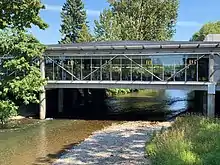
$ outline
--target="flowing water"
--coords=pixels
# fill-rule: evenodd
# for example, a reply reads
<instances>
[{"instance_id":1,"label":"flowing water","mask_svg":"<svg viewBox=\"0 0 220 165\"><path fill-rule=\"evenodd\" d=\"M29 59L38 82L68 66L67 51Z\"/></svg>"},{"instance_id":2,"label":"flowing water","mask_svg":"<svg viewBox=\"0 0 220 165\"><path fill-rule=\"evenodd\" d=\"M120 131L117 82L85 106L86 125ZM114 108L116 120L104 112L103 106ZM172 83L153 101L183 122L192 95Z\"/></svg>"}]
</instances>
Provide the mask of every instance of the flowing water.
<instances>
[{"instance_id":1,"label":"flowing water","mask_svg":"<svg viewBox=\"0 0 220 165\"><path fill-rule=\"evenodd\" d=\"M108 120L108 117L107 120L53 120L40 122L31 126L17 129L13 130L2 130L0 133L0 165L29 165L34 164L36 165L49 164L68 148L78 143L86 138L95 131L103 128L119 121L115 120ZM146 91L148 92L142 91L138 93L133 93L122 96L115 98L108 99L106 103L110 109L109 116L113 115L118 116L122 114L132 113L132 117L137 112L141 112L141 116L143 116L143 112L170 112L170 111L174 112L186 109L189 105L187 101L189 95L189 91L174 91L169 90L168 91L152 92ZM122 115L123 117L120 118L121 121L126 120L130 116ZM137 115L135 119L139 119Z\"/></svg>"}]
</instances>

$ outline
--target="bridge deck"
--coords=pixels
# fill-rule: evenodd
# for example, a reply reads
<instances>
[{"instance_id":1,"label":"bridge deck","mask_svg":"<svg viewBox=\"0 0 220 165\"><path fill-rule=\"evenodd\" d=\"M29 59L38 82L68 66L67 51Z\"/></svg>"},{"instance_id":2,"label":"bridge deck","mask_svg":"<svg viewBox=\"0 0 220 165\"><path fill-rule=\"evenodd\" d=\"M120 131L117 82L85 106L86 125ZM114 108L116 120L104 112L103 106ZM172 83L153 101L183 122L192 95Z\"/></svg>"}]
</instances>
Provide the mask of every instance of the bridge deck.
<instances>
[{"instance_id":1,"label":"bridge deck","mask_svg":"<svg viewBox=\"0 0 220 165\"><path fill-rule=\"evenodd\" d=\"M170 89L189 90L200 90L204 91L208 89L209 82L158 82L151 82L131 81L48 81L48 83L46 86L47 89L62 88L121 88L140 89ZM220 86L216 86L216 90L219 91L220 91Z\"/></svg>"}]
</instances>

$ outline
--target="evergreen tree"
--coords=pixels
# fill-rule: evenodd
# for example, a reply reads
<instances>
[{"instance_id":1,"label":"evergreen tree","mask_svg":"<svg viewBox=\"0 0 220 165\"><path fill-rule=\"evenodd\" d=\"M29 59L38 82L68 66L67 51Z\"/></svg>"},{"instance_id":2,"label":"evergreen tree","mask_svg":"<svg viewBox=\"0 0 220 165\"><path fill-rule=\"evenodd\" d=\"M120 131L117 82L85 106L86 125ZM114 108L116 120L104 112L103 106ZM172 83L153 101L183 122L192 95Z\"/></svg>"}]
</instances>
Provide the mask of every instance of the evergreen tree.
<instances>
[{"instance_id":1,"label":"evergreen tree","mask_svg":"<svg viewBox=\"0 0 220 165\"><path fill-rule=\"evenodd\" d=\"M77 40L79 36L78 36L84 24L86 24L86 12L84 8L84 4L83 4L82 0L67 0L62 9L61 16L62 23L61 25L61 29L60 31L62 35L62 38L60 42L58 42L64 44L69 43L75 43Z\"/></svg>"}]
</instances>

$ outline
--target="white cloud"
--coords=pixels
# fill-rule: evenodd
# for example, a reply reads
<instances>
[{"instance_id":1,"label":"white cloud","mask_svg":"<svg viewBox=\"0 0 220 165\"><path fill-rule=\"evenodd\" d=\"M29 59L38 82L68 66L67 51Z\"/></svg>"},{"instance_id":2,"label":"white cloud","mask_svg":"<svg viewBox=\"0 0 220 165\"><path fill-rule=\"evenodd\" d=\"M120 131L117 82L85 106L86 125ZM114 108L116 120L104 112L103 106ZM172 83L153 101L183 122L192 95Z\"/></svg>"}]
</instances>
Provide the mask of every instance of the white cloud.
<instances>
[{"instance_id":1,"label":"white cloud","mask_svg":"<svg viewBox=\"0 0 220 165\"><path fill-rule=\"evenodd\" d=\"M62 6L58 5L51 5L45 4L46 10L51 11L60 12L62 10ZM87 9L86 11L88 16L96 17L100 15L100 11L98 10Z\"/></svg>"},{"instance_id":2,"label":"white cloud","mask_svg":"<svg viewBox=\"0 0 220 165\"><path fill-rule=\"evenodd\" d=\"M54 11L59 12L62 10L62 6L56 5L52 5L44 4L46 8L46 10L50 11Z\"/></svg>"},{"instance_id":3,"label":"white cloud","mask_svg":"<svg viewBox=\"0 0 220 165\"><path fill-rule=\"evenodd\" d=\"M178 21L177 24L177 26L188 27L198 27L202 25L201 23L194 21Z\"/></svg>"}]
</instances>

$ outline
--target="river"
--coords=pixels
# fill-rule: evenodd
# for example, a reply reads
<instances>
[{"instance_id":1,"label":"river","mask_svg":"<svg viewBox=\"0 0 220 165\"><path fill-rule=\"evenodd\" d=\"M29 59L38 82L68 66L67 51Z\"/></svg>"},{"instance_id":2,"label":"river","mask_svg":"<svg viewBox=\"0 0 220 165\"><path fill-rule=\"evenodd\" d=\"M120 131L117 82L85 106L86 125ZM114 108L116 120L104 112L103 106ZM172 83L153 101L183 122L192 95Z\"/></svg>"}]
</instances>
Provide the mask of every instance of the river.
<instances>
[{"instance_id":1,"label":"river","mask_svg":"<svg viewBox=\"0 0 220 165\"><path fill-rule=\"evenodd\" d=\"M149 120L149 113L146 118L141 118L140 116L144 117L143 112L177 112L181 110L186 109L189 105L187 101L183 101L188 99L189 91L181 91L169 90L167 91L154 92L156 91L148 92L142 91L137 93L133 93L113 98L107 99L106 104L108 104L109 110L109 114L106 120L58 120L60 119L55 120L41 121L29 127L24 127L12 130L4 130L0 132L0 165L27 165L34 164L36 165L49 164L67 149L85 139L95 131L99 130L116 122L128 120ZM139 114L136 112L141 112L139 116L134 114ZM133 119L129 117L133 115ZM116 120L111 120L113 118ZM175 102L176 100L180 101Z\"/></svg>"}]
</instances>

